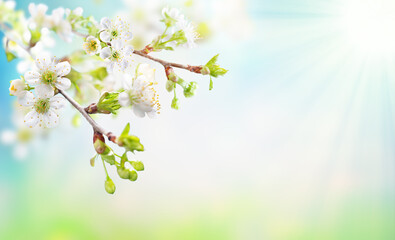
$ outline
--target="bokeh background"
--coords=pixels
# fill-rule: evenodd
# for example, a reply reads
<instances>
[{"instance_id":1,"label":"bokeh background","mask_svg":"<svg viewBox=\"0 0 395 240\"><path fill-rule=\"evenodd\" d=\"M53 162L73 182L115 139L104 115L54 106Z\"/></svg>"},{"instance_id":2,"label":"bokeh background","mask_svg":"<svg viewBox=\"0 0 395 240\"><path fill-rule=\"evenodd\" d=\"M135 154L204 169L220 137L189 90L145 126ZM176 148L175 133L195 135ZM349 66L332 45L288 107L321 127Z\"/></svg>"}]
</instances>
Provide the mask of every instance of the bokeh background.
<instances>
[{"instance_id":1,"label":"bokeh background","mask_svg":"<svg viewBox=\"0 0 395 240\"><path fill-rule=\"evenodd\" d=\"M70 125L74 110L70 107L66 110L60 126L43 138L37 139L28 146L29 154L25 160L15 159L13 146L0 145L0 239L202 239L254 239L280 240L305 239L386 240L395 239L395 113L393 109L395 102L395 35L394 4L392 0L254 0L186 1L42 0L51 10L59 6L70 8L84 7L84 15L93 15L97 18L138 12L137 16L154 21L159 20L159 7L168 5L182 8L191 17L208 24L207 37L193 50L180 49L173 53L156 55L167 59L195 64L204 63L216 53L220 53L220 64L230 70L226 76L215 80L213 90L208 92L208 79L179 71L184 78L201 82L197 97L182 100L179 112L169 108L171 97L161 90L162 114L157 120L135 118L130 112L123 112L117 120L104 117L97 121L118 134L126 122L131 122L133 131L141 139L147 150L135 156L145 163L145 170L134 183L113 178L117 186L116 194L108 195L104 190L104 173L100 165L91 168L88 160L95 154L91 144L91 129L84 121L79 129ZM15 60L8 64L4 54L0 54L0 130L13 129L12 106L14 99L8 94L9 81L18 77ZM17 0L17 8L26 10L29 2ZM158 68L157 79L164 82L164 75L159 65L152 65ZM141 27L143 20L136 18L131 26ZM76 39L72 45L58 51L65 51L80 44Z\"/></svg>"}]
</instances>

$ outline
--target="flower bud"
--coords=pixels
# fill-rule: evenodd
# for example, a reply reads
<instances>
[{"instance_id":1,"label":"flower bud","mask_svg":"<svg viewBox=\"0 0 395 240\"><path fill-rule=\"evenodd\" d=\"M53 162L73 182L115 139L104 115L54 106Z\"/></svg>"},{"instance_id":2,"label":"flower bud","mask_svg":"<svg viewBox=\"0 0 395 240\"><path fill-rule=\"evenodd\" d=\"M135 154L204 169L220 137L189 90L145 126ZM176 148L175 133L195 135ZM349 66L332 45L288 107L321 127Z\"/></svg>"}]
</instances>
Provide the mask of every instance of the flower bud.
<instances>
[{"instance_id":1,"label":"flower bud","mask_svg":"<svg viewBox=\"0 0 395 240\"><path fill-rule=\"evenodd\" d=\"M107 193L112 194L114 193L116 189L115 185L111 179L107 177L106 181L105 182L105 189Z\"/></svg>"},{"instance_id":2,"label":"flower bud","mask_svg":"<svg viewBox=\"0 0 395 240\"><path fill-rule=\"evenodd\" d=\"M205 66L203 66L200 72L201 72L202 75L206 75L210 74L210 70L209 67Z\"/></svg>"},{"instance_id":3,"label":"flower bud","mask_svg":"<svg viewBox=\"0 0 395 240\"><path fill-rule=\"evenodd\" d=\"M196 82L190 82L186 88L184 88L184 96L186 97L190 97L194 96L197 88L198 87Z\"/></svg>"},{"instance_id":4,"label":"flower bud","mask_svg":"<svg viewBox=\"0 0 395 240\"><path fill-rule=\"evenodd\" d=\"M178 76L174 73L174 69L172 67L166 66L165 68L165 72L168 79L170 81L174 82L174 83L178 81Z\"/></svg>"},{"instance_id":5,"label":"flower bud","mask_svg":"<svg viewBox=\"0 0 395 240\"><path fill-rule=\"evenodd\" d=\"M9 89L10 95L17 96L21 95L22 92L25 91L25 82L23 80L19 79L15 79L10 82L10 87Z\"/></svg>"},{"instance_id":6,"label":"flower bud","mask_svg":"<svg viewBox=\"0 0 395 240\"><path fill-rule=\"evenodd\" d=\"M175 83L173 81L167 80L166 85L166 90L169 92L173 91L175 87Z\"/></svg>"},{"instance_id":7,"label":"flower bud","mask_svg":"<svg viewBox=\"0 0 395 240\"><path fill-rule=\"evenodd\" d=\"M120 177L120 178L124 179L128 179L130 176L130 171L127 169L123 167L119 167L118 165L117 170L117 172Z\"/></svg>"},{"instance_id":8,"label":"flower bud","mask_svg":"<svg viewBox=\"0 0 395 240\"><path fill-rule=\"evenodd\" d=\"M97 153L99 154L103 154L105 152L106 148L105 140L102 134L95 132L93 137L94 147Z\"/></svg>"},{"instance_id":9,"label":"flower bud","mask_svg":"<svg viewBox=\"0 0 395 240\"><path fill-rule=\"evenodd\" d=\"M180 109L179 108L179 99L176 97L175 96L172 100L171 107L172 108L176 110Z\"/></svg>"},{"instance_id":10,"label":"flower bud","mask_svg":"<svg viewBox=\"0 0 395 240\"><path fill-rule=\"evenodd\" d=\"M144 169L144 164L140 161L132 161L131 164L136 171L143 171Z\"/></svg>"},{"instance_id":11,"label":"flower bud","mask_svg":"<svg viewBox=\"0 0 395 240\"><path fill-rule=\"evenodd\" d=\"M96 155L90 159L90 164L93 168L95 164L95 160L97 156L97 155Z\"/></svg>"},{"instance_id":12,"label":"flower bud","mask_svg":"<svg viewBox=\"0 0 395 240\"><path fill-rule=\"evenodd\" d=\"M132 181L136 181L138 176L137 172L133 170L134 171L130 171L129 174L129 180Z\"/></svg>"}]
</instances>

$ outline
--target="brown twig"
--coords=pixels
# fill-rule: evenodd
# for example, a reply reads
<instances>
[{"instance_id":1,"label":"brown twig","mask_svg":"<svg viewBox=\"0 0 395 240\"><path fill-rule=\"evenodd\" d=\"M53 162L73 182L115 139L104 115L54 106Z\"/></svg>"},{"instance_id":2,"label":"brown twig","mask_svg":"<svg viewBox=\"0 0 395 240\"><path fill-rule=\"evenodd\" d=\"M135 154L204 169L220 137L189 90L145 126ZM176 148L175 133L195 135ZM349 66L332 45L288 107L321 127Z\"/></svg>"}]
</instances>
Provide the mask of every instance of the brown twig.
<instances>
[{"instance_id":1,"label":"brown twig","mask_svg":"<svg viewBox=\"0 0 395 240\"><path fill-rule=\"evenodd\" d=\"M58 89L59 93L63 95L67 101L68 100L71 103L73 107L77 109L84 117L92 127L95 133L96 132L102 134L108 137L109 140L115 143L116 143L116 136L112 133L107 131L93 120L84 108L81 106L72 98L64 91L60 89Z\"/></svg>"},{"instance_id":2,"label":"brown twig","mask_svg":"<svg viewBox=\"0 0 395 240\"><path fill-rule=\"evenodd\" d=\"M188 71L196 73L201 74L202 66L194 66L176 63L170 62L157 58L154 57L147 54L142 51L134 50L133 53L140 56L147 58L151 60L159 63L165 67L165 68L169 66L172 67L188 70Z\"/></svg>"}]
</instances>

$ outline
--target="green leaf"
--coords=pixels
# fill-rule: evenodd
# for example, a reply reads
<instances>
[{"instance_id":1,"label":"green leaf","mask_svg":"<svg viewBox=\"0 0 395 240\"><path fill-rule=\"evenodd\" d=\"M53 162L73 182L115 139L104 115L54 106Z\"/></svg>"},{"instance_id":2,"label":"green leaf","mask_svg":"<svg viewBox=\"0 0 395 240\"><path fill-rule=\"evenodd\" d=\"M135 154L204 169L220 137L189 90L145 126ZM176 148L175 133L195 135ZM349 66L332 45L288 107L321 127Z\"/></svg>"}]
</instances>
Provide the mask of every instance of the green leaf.
<instances>
[{"instance_id":1,"label":"green leaf","mask_svg":"<svg viewBox=\"0 0 395 240\"><path fill-rule=\"evenodd\" d=\"M108 73L106 67L100 67L96 69L89 72L90 75L94 78L101 81L108 76Z\"/></svg>"},{"instance_id":2,"label":"green leaf","mask_svg":"<svg viewBox=\"0 0 395 240\"><path fill-rule=\"evenodd\" d=\"M115 165L115 156L113 155L101 155L101 158L105 161L111 165Z\"/></svg>"},{"instance_id":3,"label":"green leaf","mask_svg":"<svg viewBox=\"0 0 395 240\"><path fill-rule=\"evenodd\" d=\"M219 55L218 53L217 55L216 55L209 60L206 65L207 66L209 67L214 65L214 63L215 65L218 59Z\"/></svg>"},{"instance_id":4,"label":"green leaf","mask_svg":"<svg viewBox=\"0 0 395 240\"><path fill-rule=\"evenodd\" d=\"M34 46L36 43L40 41L41 37L41 32L38 30L30 30L31 35L30 44Z\"/></svg>"},{"instance_id":5,"label":"green leaf","mask_svg":"<svg viewBox=\"0 0 395 240\"><path fill-rule=\"evenodd\" d=\"M93 168L94 167L96 158L97 158L97 155L96 155L90 159L90 164Z\"/></svg>"},{"instance_id":6,"label":"green leaf","mask_svg":"<svg viewBox=\"0 0 395 240\"><path fill-rule=\"evenodd\" d=\"M66 76L73 84L75 84L80 80L82 79L82 74L74 69L75 68L71 68L71 69L70 73Z\"/></svg>"},{"instance_id":7,"label":"green leaf","mask_svg":"<svg viewBox=\"0 0 395 240\"><path fill-rule=\"evenodd\" d=\"M213 88L213 83L212 78L210 75L210 79L209 90L211 91Z\"/></svg>"},{"instance_id":8,"label":"green leaf","mask_svg":"<svg viewBox=\"0 0 395 240\"><path fill-rule=\"evenodd\" d=\"M125 127L122 133L121 132L121 136L127 136L129 134L130 128L130 123L128 123Z\"/></svg>"},{"instance_id":9,"label":"green leaf","mask_svg":"<svg viewBox=\"0 0 395 240\"><path fill-rule=\"evenodd\" d=\"M10 62L18 57L11 52L7 51L6 52L6 58L8 62Z\"/></svg>"}]
</instances>

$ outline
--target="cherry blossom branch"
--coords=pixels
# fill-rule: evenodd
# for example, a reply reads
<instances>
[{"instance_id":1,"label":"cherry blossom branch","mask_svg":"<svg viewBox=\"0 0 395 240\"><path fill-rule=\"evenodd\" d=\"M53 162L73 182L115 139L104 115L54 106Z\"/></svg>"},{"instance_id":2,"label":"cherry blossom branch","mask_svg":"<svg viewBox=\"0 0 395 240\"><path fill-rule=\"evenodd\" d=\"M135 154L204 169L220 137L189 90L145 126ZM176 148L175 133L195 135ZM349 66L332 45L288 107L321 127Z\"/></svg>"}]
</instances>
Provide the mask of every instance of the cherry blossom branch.
<instances>
[{"instance_id":1,"label":"cherry blossom branch","mask_svg":"<svg viewBox=\"0 0 395 240\"><path fill-rule=\"evenodd\" d=\"M84 108L80 106L77 102L64 91L60 89L57 89L58 92L64 96L66 100L70 102L70 104L80 112L92 127L95 133L99 133L107 136L109 140L115 143L116 143L116 136L111 132L106 131L106 130L94 121L85 110ZM9 38L10 40L15 42L18 46L22 48L34 59L34 55L31 52L31 46L24 46L20 41L16 41L13 39ZM0 27L6 31L10 31L11 29L6 25L0 22Z\"/></svg>"},{"instance_id":2,"label":"cherry blossom branch","mask_svg":"<svg viewBox=\"0 0 395 240\"><path fill-rule=\"evenodd\" d=\"M148 55L148 54L151 50L147 46L142 50L134 50L133 53L140 56L151 60L160 63L166 70L166 67L173 67L187 70L195 73L202 74L201 71L203 67L201 66L193 66L189 65L170 62L164 60ZM76 35L85 38L89 37L89 35L73 30L72 32Z\"/></svg>"}]
</instances>

